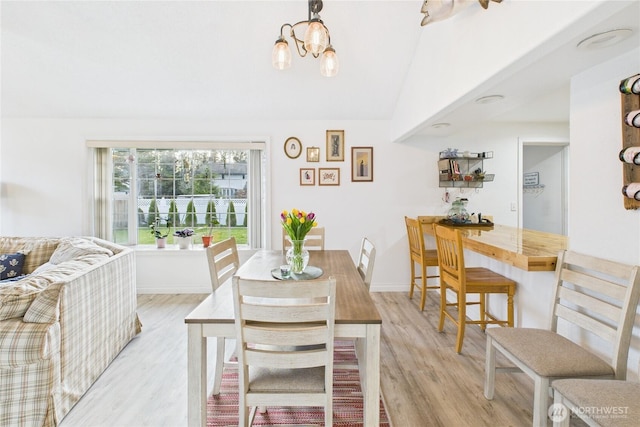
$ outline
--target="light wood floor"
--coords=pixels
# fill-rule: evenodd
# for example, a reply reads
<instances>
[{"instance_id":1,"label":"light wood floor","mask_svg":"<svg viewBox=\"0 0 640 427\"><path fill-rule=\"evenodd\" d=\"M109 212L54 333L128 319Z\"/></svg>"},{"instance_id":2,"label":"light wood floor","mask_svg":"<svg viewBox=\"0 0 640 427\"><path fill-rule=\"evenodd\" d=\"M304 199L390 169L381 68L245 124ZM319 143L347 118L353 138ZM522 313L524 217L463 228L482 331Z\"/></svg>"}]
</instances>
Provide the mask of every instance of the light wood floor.
<instances>
[{"instance_id":1,"label":"light wood floor","mask_svg":"<svg viewBox=\"0 0 640 427\"><path fill-rule=\"evenodd\" d=\"M405 293L371 293L383 319L381 349L381 386L388 413L394 427L429 426L531 426L533 383L525 374L497 374L495 400L487 401L483 396L485 335L475 326L468 327L461 356L454 352L455 330L448 322L443 333L437 333L437 293L430 293L424 313L419 311L416 297L410 301ZM61 423L61 427L91 427L186 426L187 414L187 336L184 318L206 295L181 294L177 295L139 295L138 310L144 331L129 344Z\"/></svg>"}]
</instances>

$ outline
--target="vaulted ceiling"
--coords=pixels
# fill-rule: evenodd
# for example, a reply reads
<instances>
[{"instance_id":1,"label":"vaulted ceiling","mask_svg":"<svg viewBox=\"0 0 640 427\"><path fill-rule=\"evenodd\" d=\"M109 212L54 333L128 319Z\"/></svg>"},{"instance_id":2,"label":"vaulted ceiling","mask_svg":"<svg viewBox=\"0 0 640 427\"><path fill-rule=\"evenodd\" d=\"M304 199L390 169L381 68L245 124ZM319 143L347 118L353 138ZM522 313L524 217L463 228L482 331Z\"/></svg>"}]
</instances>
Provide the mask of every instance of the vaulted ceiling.
<instances>
[{"instance_id":1,"label":"vaulted ceiling","mask_svg":"<svg viewBox=\"0 0 640 427\"><path fill-rule=\"evenodd\" d=\"M340 58L340 73L334 78L321 77L318 60L298 57L294 52L292 68L279 72L271 66L271 50L283 23L294 23L307 18L307 1L237 1L125 1L91 2L85 1L1 2L2 117L138 118L174 118L262 120L281 119L360 120L391 119L423 33L430 27L420 27L420 0L355 1L325 0L321 16L331 33L331 40ZM561 43L533 60L522 61L493 82L489 89L499 92L514 91L509 102L493 109L487 119L505 121L568 121L568 77L603 60L609 53L583 60L575 56L575 41ZM633 46L638 46L639 2L634 6L602 19L585 22L583 34L603 28L635 27ZM453 120L468 114L472 100L462 100L436 119ZM505 0L502 4L492 3L485 12L474 2L474 19L490 13L511 0ZM425 126L415 132L433 132L426 117Z\"/></svg>"}]
</instances>

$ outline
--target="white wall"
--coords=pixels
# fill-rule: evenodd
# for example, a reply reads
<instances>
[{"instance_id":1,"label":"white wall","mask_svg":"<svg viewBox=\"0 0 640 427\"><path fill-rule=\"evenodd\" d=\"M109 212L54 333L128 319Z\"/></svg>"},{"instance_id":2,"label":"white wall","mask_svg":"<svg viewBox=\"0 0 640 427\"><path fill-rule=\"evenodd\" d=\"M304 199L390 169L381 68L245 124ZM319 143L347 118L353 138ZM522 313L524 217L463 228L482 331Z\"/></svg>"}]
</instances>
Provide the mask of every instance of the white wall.
<instances>
[{"instance_id":1,"label":"white wall","mask_svg":"<svg viewBox=\"0 0 640 427\"><path fill-rule=\"evenodd\" d=\"M271 190L271 243L279 249L281 232L278 216L281 210L295 207L316 213L320 224L327 228L327 248L347 248L355 259L361 238L366 235L376 244L378 257L373 279L375 286L381 289L406 289L408 281L406 241L403 215L425 212L439 192L424 183L436 177L435 164L424 149L389 143L387 121L316 122L312 121L253 122L249 121L230 122L174 120L138 120L4 119L2 129L3 155L1 159L3 192L1 235L74 235L91 233L91 151L85 147L85 140L100 138L206 138L260 136L268 140ZM139 288L172 291L206 291L210 290L206 270L191 274L162 273L164 269L179 270L171 263L189 256L200 257L201 253L173 255L171 251L159 251L150 258L148 253L139 254ZM325 159L325 133L326 129L345 129L345 162L331 162L307 163L304 152L297 160L286 157L282 148L287 137L297 136L305 148L312 145L321 147L321 159ZM351 146L374 146L374 183L351 182L349 158ZM302 167L337 167L341 170L340 187L300 187L298 170Z\"/></svg>"}]
</instances>

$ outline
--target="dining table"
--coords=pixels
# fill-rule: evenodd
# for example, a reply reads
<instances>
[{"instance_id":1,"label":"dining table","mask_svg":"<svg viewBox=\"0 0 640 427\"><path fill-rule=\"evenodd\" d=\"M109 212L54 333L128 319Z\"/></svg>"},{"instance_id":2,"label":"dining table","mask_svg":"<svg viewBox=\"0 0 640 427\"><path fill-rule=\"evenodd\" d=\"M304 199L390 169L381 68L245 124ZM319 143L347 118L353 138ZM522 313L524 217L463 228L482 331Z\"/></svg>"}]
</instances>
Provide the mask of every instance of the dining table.
<instances>
[{"instance_id":1,"label":"dining table","mask_svg":"<svg viewBox=\"0 0 640 427\"><path fill-rule=\"evenodd\" d=\"M380 337L382 320L348 250L319 250L310 252L309 269L319 281L334 277L336 281L336 306L334 332L336 339L348 338L356 341L356 352L363 396L363 426L378 426L380 414ZM189 427L206 427L207 399L209 395L207 367L207 339L221 337L232 338L236 336L233 298L230 279L221 286L194 309L185 319L188 336L188 423ZM273 281L273 287L278 286L280 279L278 274L280 265L286 264L283 250L259 250L237 269L236 275L248 279ZM293 275L289 280L294 280L298 277ZM304 279L304 272L300 277Z\"/></svg>"}]
</instances>

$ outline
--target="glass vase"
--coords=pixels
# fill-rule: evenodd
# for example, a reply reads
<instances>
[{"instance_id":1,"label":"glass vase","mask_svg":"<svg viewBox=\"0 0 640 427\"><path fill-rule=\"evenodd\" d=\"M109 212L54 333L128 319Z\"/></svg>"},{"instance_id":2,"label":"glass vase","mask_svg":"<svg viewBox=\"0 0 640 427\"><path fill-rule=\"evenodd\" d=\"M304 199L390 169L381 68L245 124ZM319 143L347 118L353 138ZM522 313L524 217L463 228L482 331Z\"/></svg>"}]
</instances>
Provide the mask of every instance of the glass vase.
<instances>
[{"instance_id":1,"label":"glass vase","mask_svg":"<svg viewBox=\"0 0 640 427\"><path fill-rule=\"evenodd\" d=\"M302 273L308 264L309 260L309 254L308 250L304 248L304 244L305 240L292 240L292 247L287 250L286 255L286 259L287 263L291 266L291 273L298 274Z\"/></svg>"}]
</instances>

